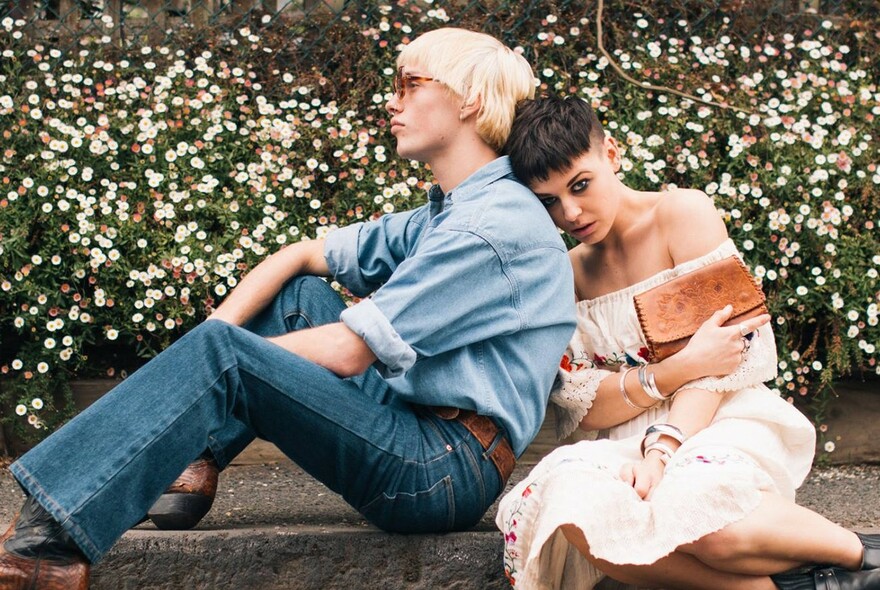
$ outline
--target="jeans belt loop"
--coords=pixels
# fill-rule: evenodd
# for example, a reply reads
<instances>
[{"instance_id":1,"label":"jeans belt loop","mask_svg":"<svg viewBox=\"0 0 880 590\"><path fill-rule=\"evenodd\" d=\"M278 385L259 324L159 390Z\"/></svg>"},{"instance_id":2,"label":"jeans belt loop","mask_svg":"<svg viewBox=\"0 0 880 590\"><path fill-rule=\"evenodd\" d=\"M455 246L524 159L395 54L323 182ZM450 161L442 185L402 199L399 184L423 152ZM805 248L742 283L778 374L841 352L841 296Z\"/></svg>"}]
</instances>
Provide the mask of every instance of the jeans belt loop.
<instances>
[{"instance_id":1,"label":"jeans belt loop","mask_svg":"<svg viewBox=\"0 0 880 590\"><path fill-rule=\"evenodd\" d=\"M471 410L461 410L457 408L436 406L431 406L430 410L441 419L458 421L476 438L485 452L489 449L499 433L500 429L491 418L480 415ZM506 436L502 437L488 455L498 471L501 481L501 488L503 491L516 463L516 458Z\"/></svg>"}]
</instances>

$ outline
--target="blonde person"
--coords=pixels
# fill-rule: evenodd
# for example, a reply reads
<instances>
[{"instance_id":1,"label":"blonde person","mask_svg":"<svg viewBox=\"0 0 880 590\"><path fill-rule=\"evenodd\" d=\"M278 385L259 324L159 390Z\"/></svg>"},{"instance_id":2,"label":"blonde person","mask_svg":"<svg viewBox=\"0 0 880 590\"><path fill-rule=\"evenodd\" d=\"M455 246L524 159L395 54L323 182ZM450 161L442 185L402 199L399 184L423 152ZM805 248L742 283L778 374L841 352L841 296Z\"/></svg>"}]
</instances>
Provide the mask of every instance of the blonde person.
<instances>
[{"instance_id":1,"label":"blonde person","mask_svg":"<svg viewBox=\"0 0 880 590\"><path fill-rule=\"evenodd\" d=\"M562 436L576 429L604 431L606 437L559 448L540 462L501 502L496 522L505 535L504 568L517 589L590 588L604 576L646 588L866 590L880 585L880 535L857 535L794 503L795 491L810 470L816 436L811 423L796 409L762 384L776 375L776 349L768 315L725 327L732 308L719 309L702 325L683 350L659 362L650 362L633 302L634 294L737 253L711 200L699 190L636 191L619 180L620 152L614 139L606 136L590 105L576 98L551 97L522 104L506 147L517 175L532 188L556 225L581 243L570 251L577 296L578 328L563 359L551 401L555 402Z\"/></svg>"},{"instance_id":2,"label":"blonde person","mask_svg":"<svg viewBox=\"0 0 880 590\"><path fill-rule=\"evenodd\" d=\"M399 156L429 164L435 179L424 207L339 229L324 240L304 241L282 249L253 269L210 317L10 467L29 497L0 549L0 588L85 588L90 564L100 559L129 527L148 515L170 527L194 525L210 505L216 485L216 473L255 437L267 439L382 529L400 532L437 532L465 529L475 524L503 489L515 462L540 427L558 359L575 327L572 282L563 241L533 194L512 176L509 160L498 153L509 132L516 102L533 94L534 78L526 60L488 35L457 29L440 29L421 36L401 51L387 109ZM349 308L320 276L331 276L364 299ZM162 493L198 456L200 460L171 488Z\"/></svg>"}]
</instances>

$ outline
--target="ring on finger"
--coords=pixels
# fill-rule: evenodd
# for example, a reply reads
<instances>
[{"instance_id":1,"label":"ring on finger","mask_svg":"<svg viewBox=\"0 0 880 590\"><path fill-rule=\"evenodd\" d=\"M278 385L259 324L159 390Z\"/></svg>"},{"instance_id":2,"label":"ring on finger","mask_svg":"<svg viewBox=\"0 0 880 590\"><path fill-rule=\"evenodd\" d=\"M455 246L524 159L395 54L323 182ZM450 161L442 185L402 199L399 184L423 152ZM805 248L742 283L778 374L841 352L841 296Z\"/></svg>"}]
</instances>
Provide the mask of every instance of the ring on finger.
<instances>
[{"instance_id":1,"label":"ring on finger","mask_svg":"<svg viewBox=\"0 0 880 590\"><path fill-rule=\"evenodd\" d=\"M748 329L745 324L741 323L738 326L741 336L745 337L745 336L751 332Z\"/></svg>"}]
</instances>

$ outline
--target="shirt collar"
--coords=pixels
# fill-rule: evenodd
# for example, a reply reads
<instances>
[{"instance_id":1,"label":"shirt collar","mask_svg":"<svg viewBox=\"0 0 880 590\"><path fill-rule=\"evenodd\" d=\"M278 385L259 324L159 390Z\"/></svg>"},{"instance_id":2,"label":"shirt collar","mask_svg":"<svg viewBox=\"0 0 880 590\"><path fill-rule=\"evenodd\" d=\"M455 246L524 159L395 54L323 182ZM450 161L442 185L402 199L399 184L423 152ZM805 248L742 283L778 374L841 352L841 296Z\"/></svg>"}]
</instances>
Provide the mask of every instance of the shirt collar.
<instances>
[{"instance_id":1,"label":"shirt collar","mask_svg":"<svg viewBox=\"0 0 880 590\"><path fill-rule=\"evenodd\" d=\"M455 202L464 202L481 194L481 190L489 184L507 176L512 176L512 170L508 156L501 156L478 169L452 190L444 194L438 184L432 185L428 192L428 199L433 202L441 201L451 205L453 201L453 194Z\"/></svg>"}]
</instances>

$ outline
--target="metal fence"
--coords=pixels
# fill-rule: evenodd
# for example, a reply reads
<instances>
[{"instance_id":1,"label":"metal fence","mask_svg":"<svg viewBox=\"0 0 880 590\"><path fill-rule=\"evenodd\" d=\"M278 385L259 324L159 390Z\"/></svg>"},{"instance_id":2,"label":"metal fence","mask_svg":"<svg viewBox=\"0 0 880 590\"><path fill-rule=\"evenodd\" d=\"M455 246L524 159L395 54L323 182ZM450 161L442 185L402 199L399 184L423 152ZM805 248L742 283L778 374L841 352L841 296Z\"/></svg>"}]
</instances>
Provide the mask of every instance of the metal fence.
<instances>
[{"instance_id":1,"label":"metal fence","mask_svg":"<svg viewBox=\"0 0 880 590\"><path fill-rule=\"evenodd\" d=\"M674 0L663 2L646 2L642 0L427 0L100 0L5 0L0 6L0 19L10 18L24 23L20 28L29 38L67 49L102 39L125 50L148 44L178 45L234 33L243 26L272 27L291 27L300 59L310 59L316 47L327 42L326 34L339 24L377 21L400 10L443 12L442 19L446 24L481 28L514 44L522 43L526 30L543 20L550 11L595 26L598 14L604 10L604 43L610 47L627 32L614 27L619 17L641 13L655 25L665 23L672 29L677 22L688 21L690 34L711 34L723 21L727 34L733 34L746 41L784 32L793 22L832 22L839 28L855 27L876 39L880 8L878 0Z\"/></svg>"}]
</instances>

